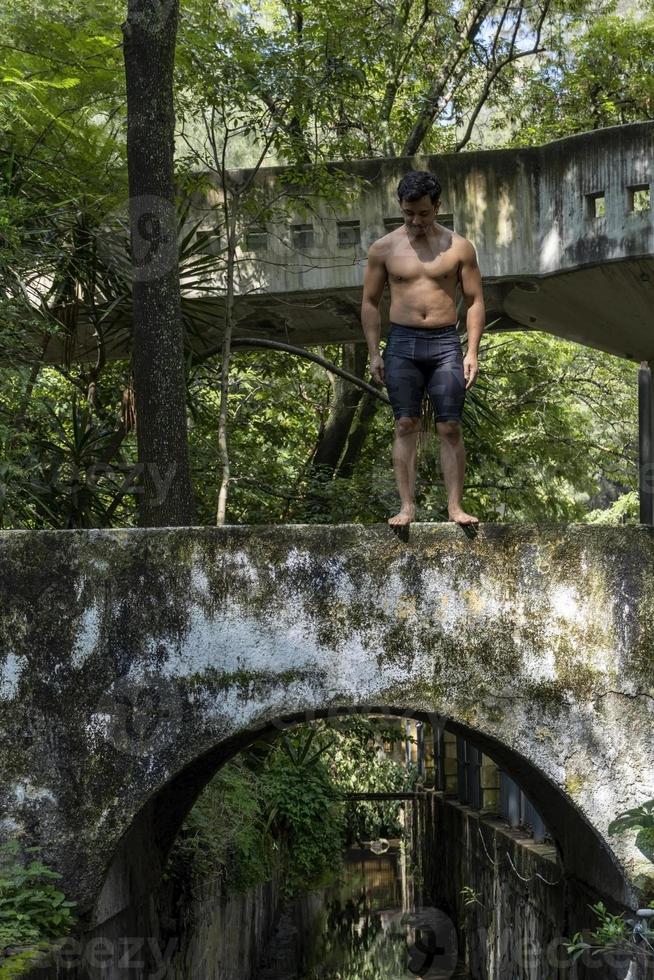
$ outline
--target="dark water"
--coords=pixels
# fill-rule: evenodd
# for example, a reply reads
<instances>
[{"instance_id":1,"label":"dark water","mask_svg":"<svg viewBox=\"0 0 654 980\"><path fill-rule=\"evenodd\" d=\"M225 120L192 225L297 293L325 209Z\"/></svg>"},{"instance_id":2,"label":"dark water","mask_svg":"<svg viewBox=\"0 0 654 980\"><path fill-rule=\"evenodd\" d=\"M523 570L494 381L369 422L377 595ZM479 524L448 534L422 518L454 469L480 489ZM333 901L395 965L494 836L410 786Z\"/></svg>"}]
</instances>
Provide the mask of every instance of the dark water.
<instances>
[{"instance_id":1,"label":"dark water","mask_svg":"<svg viewBox=\"0 0 654 980\"><path fill-rule=\"evenodd\" d=\"M457 962L455 934L451 922L438 910L417 904L415 884L406 870L406 863L398 847L376 856L368 850L351 850L346 855L343 875L336 885L304 895L285 911L257 975L258 980L410 980L416 976L426 980L458 980L469 976Z\"/></svg>"}]
</instances>

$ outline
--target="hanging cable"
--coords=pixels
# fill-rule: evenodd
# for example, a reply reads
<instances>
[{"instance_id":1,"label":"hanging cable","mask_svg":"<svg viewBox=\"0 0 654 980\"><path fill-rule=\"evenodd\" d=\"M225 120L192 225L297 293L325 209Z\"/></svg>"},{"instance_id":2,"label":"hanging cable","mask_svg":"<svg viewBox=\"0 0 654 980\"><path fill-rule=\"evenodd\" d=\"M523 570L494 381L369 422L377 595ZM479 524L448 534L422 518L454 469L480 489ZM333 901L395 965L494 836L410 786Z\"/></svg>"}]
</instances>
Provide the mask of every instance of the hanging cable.
<instances>
[{"instance_id":1,"label":"hanging cable","mask_svg":"<svg viewBox=\"0 0 654 980\"><path fill-rule=\"evenodd\" d=\"M552 886L556 886L562 883L563 877L557 881L550 881L538 872L536 872L528 878L523 877L515 866L507 849L504 853L513 871L520 880L527 883L537 878L546 884ZM495 868L499 867L500 863L492 858L488 850L482 833L480 824L477 823L478 832L485 852L489 862Z\"/></svg>"}]
</instances>

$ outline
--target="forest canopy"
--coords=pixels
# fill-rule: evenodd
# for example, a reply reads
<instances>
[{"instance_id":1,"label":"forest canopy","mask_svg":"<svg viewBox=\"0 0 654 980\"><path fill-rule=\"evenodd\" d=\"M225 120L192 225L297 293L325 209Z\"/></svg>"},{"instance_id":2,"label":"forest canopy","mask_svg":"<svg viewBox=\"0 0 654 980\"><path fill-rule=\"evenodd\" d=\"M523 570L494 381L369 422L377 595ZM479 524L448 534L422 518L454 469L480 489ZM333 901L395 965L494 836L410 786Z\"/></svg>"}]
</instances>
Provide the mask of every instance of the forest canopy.
<instances>
[{"instance_id":1,"label":"forest canopy","mask_svg":"<svg viewBox=\"0 0 654 980\"><path fill-rule=\"evenodd\" d=\"M316 194L341 193L328 179L327 161L527 145L606 126L654 118L654 6L571 0L520 0L516 2L401 0L303 0L242 3L183 0L180 10L175 53L175 168L180 191L201 169L284 165L310 174ZM129 270L97 251L98 229L116 225L128 198L126 143L127 119L122 27L125 5L105 0L81 8L65 1L18 0L0 13L0 112L2 116L0 219L0 440L0 512L3 528L127 526L138 523L134 394L131 359L107 357L106 323L118 312L130 321ZM191 471L199 524L215 524L221 483L225 486L221 523L377 521L385 519L396 500L391 467L392 416L387 405L313 362L277 351L233 349L200 361L186 351L186 407ZM480 379L465 419L468 464L465 500L487 521L620 521L637 519L637 398L635 364L540 333L486 334L482 342ZM441 520L447 515L434 441L421 450L418 519ZM65 342L81 316L92 322L98 344L91 361L50 363L44 354L52 338ZM313 348L314 352L361 378L368 378L360 344ZM193 241L179 241L189 267L200 280L210 266ZM186 337L197 325L182 303Z\"/></svg>"}]
</instances>

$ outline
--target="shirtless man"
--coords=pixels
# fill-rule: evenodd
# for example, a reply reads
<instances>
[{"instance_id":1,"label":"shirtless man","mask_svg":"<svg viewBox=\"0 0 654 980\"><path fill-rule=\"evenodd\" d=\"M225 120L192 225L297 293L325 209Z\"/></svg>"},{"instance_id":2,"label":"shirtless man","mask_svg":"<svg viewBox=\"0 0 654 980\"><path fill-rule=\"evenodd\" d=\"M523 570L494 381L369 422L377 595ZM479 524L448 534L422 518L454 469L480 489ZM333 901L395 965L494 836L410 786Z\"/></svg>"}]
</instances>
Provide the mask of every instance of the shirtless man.
<instances>
[{"instance_id":1,"label":"shirtless man","mask_svg":"<svg viewBox=\"0 0 654 980\"><path fill-rule=\"evenodd\" d=\"M398 184L398 196L405 224L374 242L369 249L364 281L361 319L370 354L370 372L375 381L386 386L395 417L393 464L402 509L388 521L391 526L405 526L415 519L415 488L416 454L422 396L426 388L434 407L441 450L441 461L450 519L462 525L478 524L478 518L466 513L461 506L464 478L465 452L461 428L461 416L466 390L474 384L478 374L478 346L486 322L482 286L475 250L469 241L436 222L441 188L435 176L425 171L409 171ZM379 304L387 281L390 288L390 332L383 356L379 353L380 333ZM456 293L459 283L467 306L468 349L464 359L457 331Z\"/></svg>"}]
</instances>

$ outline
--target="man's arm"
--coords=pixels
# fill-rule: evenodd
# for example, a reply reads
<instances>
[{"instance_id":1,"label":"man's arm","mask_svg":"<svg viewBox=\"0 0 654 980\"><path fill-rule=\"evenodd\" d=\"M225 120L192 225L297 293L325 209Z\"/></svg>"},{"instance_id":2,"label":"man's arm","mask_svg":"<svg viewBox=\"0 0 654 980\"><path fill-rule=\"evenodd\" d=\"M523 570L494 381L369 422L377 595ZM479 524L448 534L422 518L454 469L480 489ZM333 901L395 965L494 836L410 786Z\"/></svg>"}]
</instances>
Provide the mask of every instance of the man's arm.
<instances>
[{"instance_id":1,"label":"man's arm","mask_svg":"<svg viewBox=\"0 0 654 980\"><path fill-rule=\"evenodd\" d=\"M466 389L473 385L478 375L478 351L480 339L485 326L485 309L481 276L474 246L466 239L459 268L459 277L467 310L466 324L468 339L468 348L464 363L464 372L466 383Z\"/></svg>"},{"instance_id":2,"label":"man's arm","mask_svg":"<svg viewBox=\"0 0 654 980\"><path fill-rule=\"evenodd\" d=\"M387 272L383 256L383 251L377 241L370 246L368 253L368 261L364 276L362 305L361 310L361 321L363 330L368 346L370 358L370 369L373 379L380 384L384 384L384 364L379 349L381 324L379 306L387 279Z\"/></svg>"}]
</instances>

